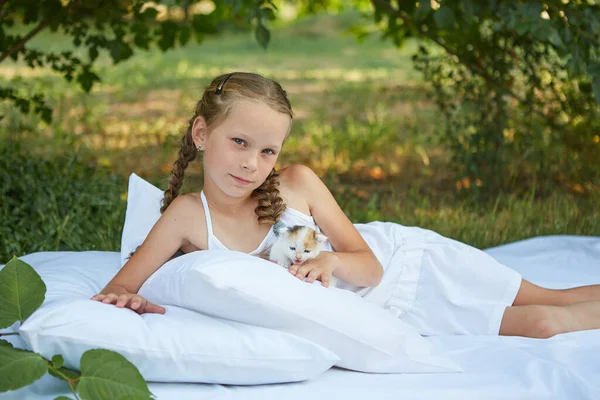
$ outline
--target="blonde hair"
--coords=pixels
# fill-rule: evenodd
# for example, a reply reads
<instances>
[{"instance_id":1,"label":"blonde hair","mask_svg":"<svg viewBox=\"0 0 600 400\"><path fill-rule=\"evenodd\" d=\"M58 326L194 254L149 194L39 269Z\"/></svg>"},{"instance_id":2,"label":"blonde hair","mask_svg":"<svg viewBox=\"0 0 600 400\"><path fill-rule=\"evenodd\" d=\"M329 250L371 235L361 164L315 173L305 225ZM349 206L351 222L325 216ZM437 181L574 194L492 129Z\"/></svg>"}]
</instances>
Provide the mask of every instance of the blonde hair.
<instances>
[{"instance_id":1,"label":"blonde hair","mask_svg":"<svg viewBox=\"0 0 600 400\"><path fill-rule=\"evenodd\" d=\"M202 96L196 105L193 117L189 121L187 130L181 141L178 159L174 162L169 181L169 187L164 193L163 204L160 211L164 212L174 199L178 196L184 180L184 173L190 162L196 158L198 153L192 138L192 129L195 119L199 116L203 117L209 132L220 124L231 111L234 105L241 100L247 100L258 101L268 106L275 111L286 114L293 118L292 108L285 91L279 83L254 73L236 72L222 75L214 79L204 91ZM276 224L286 207L279 193L279 173L273 169L263 184L252 192L252 196L259 202L255 210L259 223Z\"/></svg>"}]
</instances>

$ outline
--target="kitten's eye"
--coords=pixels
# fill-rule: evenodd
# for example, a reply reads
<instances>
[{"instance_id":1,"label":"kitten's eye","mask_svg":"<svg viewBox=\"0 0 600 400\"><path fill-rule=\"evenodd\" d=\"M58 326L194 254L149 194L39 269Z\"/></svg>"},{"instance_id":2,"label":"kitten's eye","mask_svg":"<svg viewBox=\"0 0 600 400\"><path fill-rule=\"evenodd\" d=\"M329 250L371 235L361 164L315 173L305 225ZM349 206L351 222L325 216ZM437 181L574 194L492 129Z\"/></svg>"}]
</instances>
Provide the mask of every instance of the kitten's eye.
<instances>
[{"instance_id":1,"label":"kitten's eye","mask_svg":"<svg viewBox=\"0 0 600 400\"><path fill-rule=\"evenodd\" d=\"M245 140L238 138L233 138L232 140L237 144L244 145L246 143Z\"/></svg>"},{"instance_id":2,"label":"kitten's eye","mask_svg":"<svg viewBox=\"0 0 600 400\"><path fill-rule=\"evenodd\" d=\"M290 246L290 250L294 250L297 248Z\"/></svg>"},{"instance_id":3,"label":"kitten's eye","mask_svg":"<svg viewBox=\"0 0 600 400\"><path fill-rule=\"evenodd\" d=\"M305 252L303 253L310 253L311 251L307 249L303 251Z\"/></svg>"}]
</instances>

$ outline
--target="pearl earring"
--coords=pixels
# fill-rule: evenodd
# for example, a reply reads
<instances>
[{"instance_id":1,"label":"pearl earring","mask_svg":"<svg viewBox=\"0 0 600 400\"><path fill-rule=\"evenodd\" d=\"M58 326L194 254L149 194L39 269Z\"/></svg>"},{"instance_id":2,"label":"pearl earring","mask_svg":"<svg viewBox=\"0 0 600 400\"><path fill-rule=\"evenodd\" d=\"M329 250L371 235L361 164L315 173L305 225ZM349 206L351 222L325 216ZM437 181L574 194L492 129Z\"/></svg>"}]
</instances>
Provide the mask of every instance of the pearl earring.
<instances>
[{"instance_id":1,"label":"pearl earring","mask_svg":"<svg viewBox=\"0 0 600 400\"><path fill-rule=\"evenodd\" d=\"M197 151L200 152L202 150L203 146L202 144L199 144L197 148Z\"/></svg>"}]
</instances>

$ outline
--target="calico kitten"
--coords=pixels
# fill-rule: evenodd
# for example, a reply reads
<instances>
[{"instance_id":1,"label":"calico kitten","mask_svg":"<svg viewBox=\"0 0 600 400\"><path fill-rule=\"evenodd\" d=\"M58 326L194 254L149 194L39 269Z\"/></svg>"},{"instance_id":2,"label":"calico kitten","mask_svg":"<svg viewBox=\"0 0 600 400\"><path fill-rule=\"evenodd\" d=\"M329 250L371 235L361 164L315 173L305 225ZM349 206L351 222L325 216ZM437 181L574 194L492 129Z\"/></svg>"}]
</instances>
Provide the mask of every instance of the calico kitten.
<instances>
[{"instance_id":1,"label":"calico kitten","mask_svg":"<svg viewBox=\"0 0 600 400\"><path fill-rule=\"evenodd\" d=\"M273 229L277 237L270 250L269 259L275 262L288 270L292 264L301 264L308 260L313 259L319 255L321 248L320 248L327 238L316 230L307 226L297 225L288 227L282 223L278 223ZM329 285L335 287L338 279L332 275Z\"/></svg>"}]
</instances>

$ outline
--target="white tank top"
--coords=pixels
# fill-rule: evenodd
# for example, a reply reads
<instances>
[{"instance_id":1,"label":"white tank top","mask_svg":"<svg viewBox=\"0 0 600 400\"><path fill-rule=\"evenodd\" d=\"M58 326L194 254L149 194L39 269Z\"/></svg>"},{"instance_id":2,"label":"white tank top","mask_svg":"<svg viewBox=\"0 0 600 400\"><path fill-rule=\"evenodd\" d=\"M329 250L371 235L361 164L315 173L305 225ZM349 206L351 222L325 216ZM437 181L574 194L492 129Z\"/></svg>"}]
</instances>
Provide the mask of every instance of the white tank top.
<instances>
[{"instance_id":1,"label":"white tank top","mask_svg":"<svg viewBox=\"0 0 600 400\"><path fill-rule=\"evenodd\" d=\"M281 222L288 226L298 225L307 226L320 232L320 229L315 222L313 217L292 208L287 207L280 217ZM208 234L207 239L207 244L208 250L215 249L219 249L230 250L214 235L210 211L206 198L202 190L200 194L204 209L206 218L206 222ZM265 237L256 249L248 253L250 255L254 255L259 254L266 249L270 247L276 238L273 225ZM326 250L332 251L328 241L323 246L325 251Z\"/></svg>"}]
</instances>

